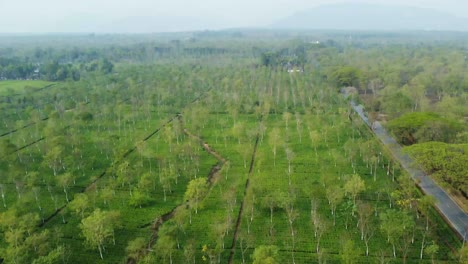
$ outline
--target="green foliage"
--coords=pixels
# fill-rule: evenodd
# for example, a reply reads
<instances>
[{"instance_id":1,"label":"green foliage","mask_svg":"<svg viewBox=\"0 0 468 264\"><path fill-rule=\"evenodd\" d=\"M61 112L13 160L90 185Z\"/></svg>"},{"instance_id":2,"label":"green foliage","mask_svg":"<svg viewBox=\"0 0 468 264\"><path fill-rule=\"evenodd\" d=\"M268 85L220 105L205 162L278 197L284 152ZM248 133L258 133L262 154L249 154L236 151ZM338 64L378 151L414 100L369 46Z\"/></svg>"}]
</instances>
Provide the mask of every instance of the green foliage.
<instances>
[{"instance_id":1,"label":"green foliage","mask_svg":"<svg viewBox=\"0 0 468 264\"><path fill-rule=\"evenodd\" d=\"M276 246L269 246L261 245L257 247L256 247L253 254L252 253L253 264L275 264L280 262L278 262L279 252L279 248Z\"/></svg>"},{"instance_id":2,"label":"green foliage","mask_svg":"<svg viewBox=\"0 0 468 264\"><path fill-rule=\"evenodd\" d=\"M188 202L190 208L195 210L196 214L198 211L199 205L208 190L208 185L206 179L206 178L201 177L203 178L200 178L194 179L190 181L187 187L187 189L184 195L184 199Z\"/></svg>"},{"instance_id":3,"label":"green foliage","mask_svg":"<svg viewBox=\"0 0 468 264\"><path fill-rule=\"evenodd\" d=\"M343 241L343 243L341 251L341 257L342 263L349 264L353 264L357 262L359 255L353 240L352 240L346 239L348 240Z\"/></svg>"},{"instance_id":4,"label":"green foliage","mask_svg":"<svg viewBox=\"0 0 468 264\"><path fill-rule=\"evenodd\" d=\"M352 200L355 205L356 203L356 198L359 193L365 190L365 183L363 179L357 174L353 174L344 185L344 189L346 193L350 195Z\"/></svg>"},{"instance_id":5,"label":"green foliage","mask_svg":"<svg viewBox=\"0 0 468 264\"><path fill-rule=\"evenodd\" d=\"M468 245L464 245L463 247L459 249L458 253L459 261L464 264L468 263ZM437 253L438 248L438 246L436 251Z\"/></svg>"},{"instance_id":6,"label":"green foliage","mask_svg":"<svg viewBox=\"0 0 468 264\"><path fill-rule=\"evenodd\" d=\"M449 143L454 141L458 132L462 130L462 126L455 121L442 117L435 113L429 112L414 112L405 114L400 117L390 121L388 127L392 133L396 135L398 141L403 144L408 145L430 141L440 141Z\"/></svg>"},{"instance_id":7,"label":"green foliage","mask_svg":"<svg viewBox=\"0 0 468 264\"><path fill-rule=\"evenodd\" d=\"M411 98L410 98L401 92L398 92L387 95L385 95L383 100L381 100L382 102L382 112L383 112L392 116L398 116L404 113L408 112L412 110L412 102Z\"/></svg>"},{"instance_id":8,"label":"green foliage","mask_svg":"<svg viewBox=\"0 0 468 264\"><path fill-rule=\"evenodd\" d=\"M81 221L80 227L87 244L91 247L97 247L99 251L101 259L103 259L103 249L106 243L113 240L115 245L114 236L115 230L119 225L120 212L110 211L102 211L98 208L89 216Z\"/></svg>"},{"instance_id":9,"label":"green foliage","mask_svg":"<svg viewBox=\"0 0 468 264\"><path fill-rule=\"evenodd\" d=\"M93 114L89 112L85 112L87 111L83 112L82 112L77 115L77 117L79 120L86 121L91 121L93 118Z\"/></svg>"},{"instance_id":10,"label":"green foliage","mask_svg":"<svg viewBox=\"0 0 468 264\"><path fill-rule=\"evenodd\" d=\"M465 176L468 175L468 167L465 165L468 164L468 144L448 144L440 142L425 142L427 143L416 144L405 148L404 150L417 160L417 162L423 166L426 171L442 181L448 183L454 188L464 193L468 193L468 178Z\"/></svg>"},{"instance_id":11,"label":"green foliage","mask_svg":"<svg viewBox=\"0 0 468 264\"><path fill-rule=\"evenodd\" d=\"M127 255L131 258L135 260L139 260L141 256L144 256L147 250L147 246L148 242L143 238L139 237L129 242L128 241L128 246L126 248Z\"/></svg>"},{"instance_id":12,"label":"green foliage","mask_svg":"<svg viewBox=\"0 0 468 264\"><path fill-rule=\"evenodd\" d=\"M86 211L89 207L89 201L88 196L84 193L79 193L75 195L73 200L71 201L69 205L69 209L73 211L83 219Z\"/></svg>"},{"instance_id":13,"label":"green foliage","mask_svg":"<svg viewBox=\"0 0 468 264\"><path fill-rule=\"evenodd\" d=\"M343 66L333 71L329 76L331 80L333 80L338 87L344 87L353 86L357 88L361 87L360 86L361 73L362 74L360 70L354 67L350 66Z\"/></svg>"},{"instance_id":14,"label":"green foliage","mask_svg":"<svg viewBox=\"0 0 468 264\"><path fill-rule=\"evenodd\" d=\"M266 52L261 54L261 63L263 66L270 67L276 67L282 64L278 53L270 52Z\"/></svg>"},{"instance_id":15,"label":"green foliage","mask_svg":"<svg viewBox=\"0 0 468 264\"><path fill-rule=\"evenodd\" d=\"M32 264L49 264L58 263L64 258L65 250L63 246L58 246L58 247L49 252L46 256L41 256L33 261Z\"/></svg>"},{"instance_id":16,"label":"green foliage","mask_svg":"<svg viewBox=\"0 0 468 264\"><path fill-rule=\"evenodd\" d=\"M0 249L0 253L4 261L8 263L55 263L64 253L64 248L60 246L54 249L52 247L50 242L54 238L49 230L37 231L35 233L35 223L38 223L39 218L38 214L28 213L20 215L18 211L14 209L7 211L0 214L0 226L4 236L3 243L7 244Z\"/></svg>"},{"instance_id":17,"label":"green foliage","mask_svg":"<svg viewBox=\"0 0 468 264\"><path fill-rule=\"evenodd\" d=\"M100 61L99 65L99 69L102 73L107 74L111 73L112 72L114 67L113 63L111 63L108 59L104 59Z\"/></svg>"},{"instance_id":18,"label":"green foliage","mask_svg":"<svg viewBox=\"0 0 468 264\"><path fill-rule=\"evenodd\" d=\"M145 193L137 190L132 193L132 195L129 201L129 205L140 208L149 204L154 200Z\"/></svg>"}]
</instances>

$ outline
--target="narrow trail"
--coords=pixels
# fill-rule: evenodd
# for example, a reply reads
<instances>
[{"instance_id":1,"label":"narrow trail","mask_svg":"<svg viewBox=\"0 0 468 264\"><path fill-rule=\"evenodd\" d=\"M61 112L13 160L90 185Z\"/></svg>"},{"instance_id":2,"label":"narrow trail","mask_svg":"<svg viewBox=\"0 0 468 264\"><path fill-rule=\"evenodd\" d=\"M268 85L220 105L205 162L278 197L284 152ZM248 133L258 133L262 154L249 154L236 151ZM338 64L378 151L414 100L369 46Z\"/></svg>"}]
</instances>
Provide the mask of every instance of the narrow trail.
<instances>
[{"instance_id":1,"label":"narrow trail","mask_svg":"<svg viewBox=\"0 0 468 264\"><path fill-rule=\"evenodd\" d=\"M25 145L20 147L9 153L5 153L7 154L5 156L13 154L18 152L29 147L46 139L45 137L41 137ZM64 127L61 129L65 130L71 127L72 126L68 125Z\"/></svg>"},{"instance_id":2,"label":"narrow trail","mask_svg":"<svg viewBox=\"0 0 468 264\"><path fill-rule=\"evenodd\" d=\"M25 129L34 125L38 123L39 122L45 121L49 119L51 117L47 116L42 118L37 122L32 122L25 125L21 127L18 127L7 132L0 134L0 138L14 133L20 130ZM69 112L77 109L77 107L74 108L66 109L65 112ZM82 105L86 105L90 104L90 101L87 102ZM123 101L119 103L123 103L125 101Z\"/></svg>"},{"instance_id":3,"label":"narrow trail","mask_svg":"<svg viewBox=\"0 0 468 264\"><path fill-rule=\"evenodd\" d=\"M201 137L191 133L185 127L183 120L182 114L178 114L177 117L181 125L183 131L185 135L194 139L198 141L201 147L208 153L217 159L218 161L211 169L207 177L207 182L210 188L215 183L217 179L220 175L219 172L228 161L217 152L208 145ZM174 217L176 211L180 208L185 207L187 203L185 202L180 204L175 207L170 211L160 216L154 220L151 228L152 232L150 240L147 246L148 252L154 245L156 243L159 236L159 231L162 225L166 222L170 220ZM136 263L137 260L128 257L126 263ZM146 227L146 225L141 227Z\"/></svg>"},{"instance_id":4,"label":"narrow trail","mask_svg":"<svg viewBox=\"0 0 468 264\"><path fill-rule=\"evenodd\" d=\"M437 184L433 179L417 166L414 166L415 163L413 159L403 152L403 149L378 121L371 124L364 111L364 107L361 105L357 105L353 100L350 103L353 109L365 123L372 132L390 152L395 160L397 160L415 182L416 185L422 190L424 194L432 196L436 199L435 207L442 217L455 232L462 241L468 241L468 214L448 195L446 191ZM343 95L347 96L346 92L342 91Z\"/></svg>"},{"instance_id":5,"label":"narrow trail","mask_svg":"<svg viewBox=\"0 0 468 264\"><path fill-rule=\"evenodd\" d=\"M183 120L182 115L178 115L180 116L178 118L184 133L185 134L190 137L196 139L205 150L206 151L213 156L223 164L227 162L227 160L218 153L211 148L206 142L204 142L202 138L193 134L186 129Z\"/></svg>"},{"instance_id":6,"label":"narrow trail","mask_svg":"<svg viewBox=\"0 0 468 264\"><path fill-rule=\"evenodd\" d=\"M249 170L246 182L245 184L243 198L240 206L238 215L234 232L232 244L230 250L230 255L228 261L229 264L232 264L235 252L235 247L237 242L238 234L241 222L245 201L245 197L250 186L250 179L253 172L254 165L260 136L260 132L257 132L256 139L250 164ZM260 119L260 123L264 122L263 121L263 115Z\"/></svg>"},{"instance_id":7,"label":"narrow trail","mask_svg":"<svg viewBox=\"0 0 468 264\"><path fill-rule=\"evenodd\" d=\"M36 124L38 122L31 122L33 123L29 123L21 127L19 127L9 131L2 134L0 134L0 138L14 133L18 131L29 127ZM49 119L49 117L44 117L46 118L42 118L41 121L44 121Z\"/></svg>"},{"instance_id":8,"label":"narrow trail","mask_svg":"<svg viewBox=\"0 0 468 264\"><path fill-rule=\"evenodd\" d=\"M95 187L96 183L105 176L112 167L113 166L111 166L106 169L87 186L80 191L79 193L84 193ZM71 197L69 202L64 205L55 211L41 223L37 226L42 227L43 227L68 206L69 203L73 201L73 197ZM143 139L143 141L147 141L148 140L162 129L169 124L175 119L176 119L179 114L177 114L171 118L162 125L147 136ZM113 164L117 164L119 163L126 158L133 152L136 150L136 146L135 146L130 149L126 151L120 159L115 163Z\"/></svg>"}]
</instances>

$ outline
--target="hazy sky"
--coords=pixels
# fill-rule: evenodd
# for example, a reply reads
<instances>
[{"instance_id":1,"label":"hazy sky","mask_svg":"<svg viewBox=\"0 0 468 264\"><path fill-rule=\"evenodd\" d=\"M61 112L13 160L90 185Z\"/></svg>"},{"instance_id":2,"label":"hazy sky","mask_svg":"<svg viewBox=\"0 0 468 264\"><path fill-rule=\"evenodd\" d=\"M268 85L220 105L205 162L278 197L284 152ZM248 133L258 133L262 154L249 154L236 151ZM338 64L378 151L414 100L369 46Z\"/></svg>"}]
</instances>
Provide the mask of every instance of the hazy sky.
<instances>
[{"instance_id":1,"label":"hazy sky","mask_svg":"<svg viewBox=\"0 0 468 264\"><path fill-rule=\"evenodd\" d=\"M340 3L361 2L422 7L431 8L461 16L468 17L468 0L332 0L163 0L52 0L0 0L0 32L47 32L59 31L63 28L59 24L75 25L86 24L90 25L117 20L127 17L143 16L150 17L188 17L197 20L208 21L213 24L213 28L263 26L299 11L325 4Z\"/></svg>"}]
</instances>

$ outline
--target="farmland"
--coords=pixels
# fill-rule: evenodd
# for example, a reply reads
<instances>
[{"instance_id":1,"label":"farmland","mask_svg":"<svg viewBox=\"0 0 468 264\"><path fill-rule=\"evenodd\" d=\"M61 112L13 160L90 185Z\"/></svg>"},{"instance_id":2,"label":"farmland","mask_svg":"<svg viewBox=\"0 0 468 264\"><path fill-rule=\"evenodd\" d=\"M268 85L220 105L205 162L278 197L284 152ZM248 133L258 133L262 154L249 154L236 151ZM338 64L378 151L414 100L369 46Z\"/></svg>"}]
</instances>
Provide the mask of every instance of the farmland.
<instances>
[{"instance_id":1,"label":"farmland","mask_svg":"<svg viewBox=\"0 0 468 264\"><path fill-rule=\"evenodd\" d=\"M104 68L105 62L96 63L101 70L83 70L79 79L54 80L0 81L1 108L0 141L0 188L2 199L0 206L0 259L8 263L258 263L269 258L279 263L455 263L464 260L462 243L433 207L434 201L423 195L412 180L352 110L348 101L338 92L343 83L345 73L317 64L338 55L333 47L303 46L304 59L297 58L300 51L297 40L279 39L273 45L252 39L236 41L236 46L228 41L213 41L209 35L202 44L184 43L185 49L158 48L151 63L142 57L114 58L115 66ZM288 56L265 52L249 54L252 45L260 50L275 50L279 46L292 50ZM301 71L289 72L281 65L286 57ZM176 47L181 43L173 41L163 45ZM463 131L456 136L463 142ZM79 62L86 66L95 62Z\"/></svg>"}]
</instances>

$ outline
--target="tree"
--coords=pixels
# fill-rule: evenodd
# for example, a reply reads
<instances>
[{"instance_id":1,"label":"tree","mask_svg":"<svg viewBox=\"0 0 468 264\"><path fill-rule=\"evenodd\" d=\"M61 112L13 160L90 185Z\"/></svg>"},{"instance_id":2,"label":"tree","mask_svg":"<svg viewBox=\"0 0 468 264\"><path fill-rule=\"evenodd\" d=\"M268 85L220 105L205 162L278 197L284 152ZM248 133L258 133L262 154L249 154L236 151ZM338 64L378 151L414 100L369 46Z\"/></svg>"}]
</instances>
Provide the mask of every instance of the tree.
<instances>
[{"instance_id":1,"label":"tree","mask_svg":"<svg viewBox=\"0 0 468 264\"><path fill-rule=\"evenodd\" d=\"M296 126L299 137L299 143L302 143L302 131L303 129L301 117L299 112L297 112L295 113L296 121Z\"/></svg>"},{"instance_id":2,"label":"tree","mask_svg":"<svg viewBox=\"0 0 468 264\"><path fill-rule=\"evenodd\" d=\"M430 212L435 204L436 200L433 196L429 195L424 195L419 201L418 206L421 212L425 215L426 221L426 228L425 226L426 232L429 228L429 226Z\"/></svg>"},{"instance_id":3,"label":"tree","mask_svg":"<svg viewBox=\"0 0 468 264\"><path fill-rule=\"evenodd\" d=\"M262 206L268 208L270 211L270 234L272 233L273 225L273 213L275 209L281 207L283 199L285 196L285 194L275 190L275 191L271 190L267 190L268 193L266 193L261 201Z\"/></svg>"},{"instance_id":4,"label":"tree","mask_svg":"<svg viewBox=\"0 0 468 264\"><path fill-rule=\"evenodd\" d=\"M6 200L5 195L5 188L3 184L0 184L0 191L3 203L4 208L7 208Z\"/></svg>"},{"instance_id":5,"label":"tree","mask_svg":"<svg viewBox=\"0 0 468 264\"><path fill-rule=\"evenodd\" d=\"M316 157L317 157L318 153L317 152L317 147L319 144L321 137L318 131L314 130L312 131L310 131L309 134L311 141L311 143L314 149Z\"/></svg>"},{"instance_id":6,"label":"tree","mask_svg":"<svg viewBox=\"0 0 468 264\"><path fill-rule=\"evenodd\" d=\"M345 184L344 188L347 194L352 198L354 206L355 204L356 206L356 198L359 193L365 190L365 184L361 177L357 174L353 174Z\"/></svg>"},{"instance_id":7,"label":"tree","mask_svg":"<svg viewBox=\"0 0 468 264\"><path fill-rule=\"evenodd\" d=\"M272 148L273 153L274 157L273 162L274 160L274 166L276 166L276 162L277 146L282 143L280 143L281 138L280 131L277 127L273 128L269 134L269 136L268 140L269 144Z\"/></svg>"},{"instance_id":8,"label":"tree","mask_svg":"<svg viewBox=\"0 0 468 264\"><path fill-rule=\"evenodd\" d=\"M340 87L344 87L353 86L358 88L359 87L360 79L362 74L361 74L360 70L357 69L351 66L344 66L342 67L337 69L330 74L331 79Z\"/></svg>"},{"instance_id":9,"label":"tree","mask_svg":"<svg viewBox=\"0 0 468 264\"><path fill-rule=\"evenodd\" d=\"M39 256L39 257L33 260L32 264L46 264L59 263L65 253L65 249L64 246L59 246L48 252L48 254L43 256Z\"/></svg>"},{"instance_id":10,"label":"tree","mask_svg":"<svg viewBox=\"0 0 468 264\"><path fill-rule=\"evenodd\" d=\"M173 219L176 227L175 234L176 239L177 243L177 248L180 249L180 240L181 236L185 234L186 224L186 220L189 212L188 211L185 207L186 206L180 206L175 209Z\"/></svg>"},{"instance_id":11,"label":"tree","mask_svg":"<svg viewBox=\"0 0 468 264\"><path fill-rule=\"evenodd\" d=\"M132 196L131 196L129 201L129 205L136 207L143 208L141 207L150 204L153 200L150 196L145 193L138 190L137 190L135 191L134 191Z\"/></svg>"},{"instance_id":12,"label":"tree","mask_svg":"<svg viewBox=\"0 0 468 264\"><path fill-rule=\"evenodd\" d=\"M236 137L239 145L241 144L241 139L244 135L246 130L245 127L244 123L240 122L236 122L233 126L231 130L231 133L235 139Z\"/></svg>"},{"instance_id":13,"label":"tree","mask_svg":"<svg viewBox=\"0 0 468 264\"><path fill-rule=\"evenodd\" d=\"M369 252L369 241L370 239L373 235L374 231L371 220L374 211L372 207L369 203L364 202L360 202L357 207L358 215L358 226L360 230L361 234L361 240L365 241L366 249L366 256L368 256Z\"/></svg>"},{"instance_id":14,"label":"tree","mask_svg":"<svg viewBox=\"0 0 468 264\"><path fill-rule=\"evenodd\" d=\"M168 164L170 165L164 168L163 168L160 174L160 182L163 189L164 199L165 202L167 198L167 192L171 193L172 192L171 188L172 184L172 181L176 179L176 174L174 166L172 164Z\"/></svg>"},{"instance_id":15,"label":"tree","mask_svg":"<svg viewBox=\"0 0 468 264\"><path fill-rule=\"evenodd\" d=\"M317 215L313 217L313 223L315 232L316 242L316 252L319 253L320 251L320 242L322 237L328 229L329 225L329 224L325 218L320 215Z\"/></svg>"},{"instance_id":16,"label":"tree","mask_svg":"<svg viewBox=\"0 0 468 264\"><path fill-rule=\"evenodd\" d=\"M98 208L89 216L81 221L80 228L82 231L86 243L91 247L96 247L98 248L101 259L103 259L103 250L106 243L111 240L115 243L114 233L115 229L119 227L119 223L120 213L116 211L102 211Z\"/></svg>"},{"instance_id":17,"label":"tree","mask_svg":"<svg viewBox=\"0 0 468 264\"><path fill-rule=\"evenodd\" d=\"M107 74L111 73L113 71L114 65L107 59L102 59L99 64L99 69L102 73Z\"/></svg>"},{"instance_id":18,"label":"tree","mask_svg":"<svg viewBox=\"0 0 468 264\"><path fill-rule=\"evenodd\" d=\"M394 209L390 209L385 212L380 214L380 219L381 223L380 228L387 236L387 241L392 244L393 252L393 256L396 257L396 243L401 241L402 245L402 249L405 257L407 242L411 240L407 237L412 234L412 229L414 226L414 220L404 211L398 211Z\"/></svg>"},{"instance_id":19,"label":"tree","mask_svg":"<svg viewBox=\"0 0 468 264\"><path fill-rule=\"evenodd\" d=\"M347 264L352 264L356 263L359 255L358 256L358 251L355 246L354 242L350 239L345 239L347 240L344 240L342 245L341 254L342 263Z\"/></svg>"},{"instance_id":20,"label":"tree","mask_svg":"<svg viewBox=\"0 0 468 264\"><path fill-rule=\"evenodd\" d=\"M288 161L288 171L289 185L291 185L291 177L290 179L291 171L291 161L294 159L295 155L293 151L288 147L287 146L285 150L286 154L286 157Z\"/></svg>"},{"instance_id":21,"label":"tree","mask_svg":"<svg viewBox=\"0 0 468 264\"><path fill-rule=\"evenodd\" d=\"M257 203L254 188L248 188L244 199L244 208L245 213L243 215L244 219L245 217L245 222L247 225L247 234L250 234L250 228L253 222L255 214L256 204Z\"/></svg>"},{"instance_id":22,"label":"tree","mask_svg":"<svg viewBox=\"0 0 468 264\"><path fill-rule=\"evenodd\" d=\"M432 263L435 264L434 257L438 252L439 250L439 246L435 243L434 242L425 249L426 253L431 256ZM463 262L461 258L460 259L460 263L467 263L465 262L467 261Z\"/></svg>"},{"instance_id":23,"label":"tree","mask_svg":"<svg viewBox=\"0 0 468 264\"><path fill-rule=\"evenodd\" d=\"M361 240L364 240L364 235L369 227L371 223L370 224L371 217L373 213L373 209L371 205L365 202L361 202L357 205L358 219L358 226L360 230L361 234Z\"/></svg>"},{"instance_id":24,"label":"tree","mask_svg":"<svg viewBox=\"0 0 468 264\"><path fill-rule=\"evenodd\" d=\"M186 261L186 263L191 263L195 264L196 260L195 261L196 246L196 242L192 239L191 238L186 244L183 251L184 257Z\"/></svg>"},{"instance_id":25,"label":"tree","mask_svg":"<svg viewBox=\"0 0 468 264\"><path fill-rule=\"evenodd\" d=\"M238 153L242 156L244 167L245 168L247 168L247 160L252 152L250 148L245 146L246 145L237 145L237 148L236 146Z\"/></svg>"},{"instance_id":26,"label":"tree","mask_svg":"<svg viewBox=\"0 0 468 264\"><path fill-rule=\"evenodd\" d=\"M431 141L441 141L447 143L453 143L456 137L457 133L462 131L463 127L455 120L453 120L443 117L436 113L430 112L410 112L412 113L407 113L399 117L388 122L388 128L396 137L397 141L405 145L409 145Z\"/></svg>"},{"instance_id":27,"label":"tree","mask_svg":"<svg viewBox=\"0 0 468 264\"><path fill-rule=\"evenodd\" d=\"M163 135L165 139L169 146L169 152L172 152L172 146L173 140L175 136L173 131L171 127L169 126L165 126L163 130Z\"/></svg>"},{"instance_id":28,"label":"tree","mask_svg":"<svg viewBox=\"0 0 468 264\"><path fill-rule=\"evenodd\" d=\"M448 144L440 142L425 142L427 143L416 144L409 147L405 147L404 151L410 154L417 162L423 166L426 171L432 172L432 175L440 180L448 183L454 188L466 193L468 192L468 172L468 166L464 166L468 163L468 155L466 155L468 148L467 144Z\"/></svg>"},{"instance_id":29,"label":"tree","mask_svg":"<svg viewBox=\"0 0 468 264\"><path fill-rule=\"evenodd\" d=\"M248 250L254 246L254 238L252 234L246 233L245 232L245 231L240 230L240 232L238 236L239 244L241 250L242 262L244 264L246 263L246 258L245 254L247 250Z\"/></svg>"},{"instance_id":30,"label":"tree","mask_svg":"<svg viewBox=\"0 0 468 264\"><path fill-rule=\"evenodd\" d=\"M286 126L286 131L288 128L289 122L291 119L292 118L292 114L291 113L286 111L286 112L283 113L282 117L284 121Z\"/></svg>"},{"instance_id":31,"label":"tree","mask_svg":"<svg viewBox=\"0 0 468 264\"><path fill-rule=\"evenodd\" d=\"M187 201L190 208L190 223L191 225L192 215L191 213L194 208L196 215L198 212L198 207L200 202L206 194L208 190L208 185L206 179L207 178L198 178L190 181L187 187L187 189L183 198Z\"/></svg>"},{"instance_id":32,"label":"tree","mask_svg":"<svg viewBox=\"0 0 468 264\"><path fill-rule=\"evenodd\" d=\"M295 254L294 256L295 248L295 244L296 232L293 225L295 220L299 217L299 213L298 212L294 207L295 199L294 195L295 194L291 195L291 192L289 196L284 202L283 200L285 210L286 210L289 225L291 234L292 242L292 248L291 252L292 256L292 262L295 263Z\"/></svg>"},{"instance_id":33,"label":"tree","mask_svg":"<svg viewBox=\"0 0 468 264\"><path fill-rule=\"evenodd\" d=\"M84 214L89 207L89 200L87 194L83 193L79 193L75 195L73 200L72 200L68 206L71 209L69 210L75 211L76 214L81 215L79 216L83 219L84 218Z\"/></svg>"},{"instance_id":34,"label":"tree","mask_svg":"<svg viewBox=\"0 0 468 264\"><path fill-rule=\"evenodd\" d=\"M129 241L128 245L125 250L128 257L132 259L136 262L137 261L143 256L146 254L148 242L143 238L139 237L135 239L130 241Z\"/></svg>"},{"instance_id":35,"label":"tree","mask_svg":"<svg viewBox=\"0 0 468 264\"><path fill-rule=\"evenodd\" d=\"M333 225L337 224L336 223L336 206L342 202L344 197L344 193L345 193L342 187L335 185L331 185L333 186L329 186L326 190L326 195L330 205L331 209L331 213L333 216Z\"/></svg>"},{"instance_id":36,"label":"tree","mask_svg":"<svg viewBox=\"0 0 468 264\"><path fill-rule=\"evenodd\" d=\"M466 245L464 244L459 250L458 252L459 262L464 264L468 263L468 245ZM430 246L432 246L435 248L431 248L431 257L433 264L434 262L434 256L438 251L438 246L435 244L434 244Z\"/></svg>"},{"instance_id":37,"label":"tree","mask_svg":"<svg viewBox=\"0 0 468 264\"><path fill-rule=\"evenodd\" d=\"M175 249L175 242L172 236L166 234L159 237L156 246L157 252L162 255L162 256L164 260L163 262L165 262L167 257L169 257L169 263L172 264L172 255Z\"/></svg>"},{"instance_id":38,"label":"tree","mask_svg":"<svg viewBox=\"0 0 468 264\"><path fill-rule=\"evenodd\" d=\"M279 263L278 261L279 255L279 251L278 247L274 246L268 246L262 245L255 248L255 249L252 255L253 263L254 264L275 264Z\"/></svg>"},{"instance_id":39,"label":"tree","mask_svg":"<svg viewBox=\"0 0 468 264\"><path fill-rule=\"evenodd\" d=\"M100 198L104 201L104 205L106 205L110 204L110 201L114 198L115 194L115 190L111 187L110 186L106 186L106 187L100 190Z\"/></svg>"},{"instance_id":40,"label":"tree","mask_svg":"<svg viewBox=\"0 0 468 264\"><path fill-rule=\"evenodd\" d=\"M372 237L373 236L375 231L375 227L371 224L368 224L367 229L366 227L364 231L364 235L363 237L366 247L366 256L370 255L369 254L369 242Z\"/></svg>"}]
</instances>

